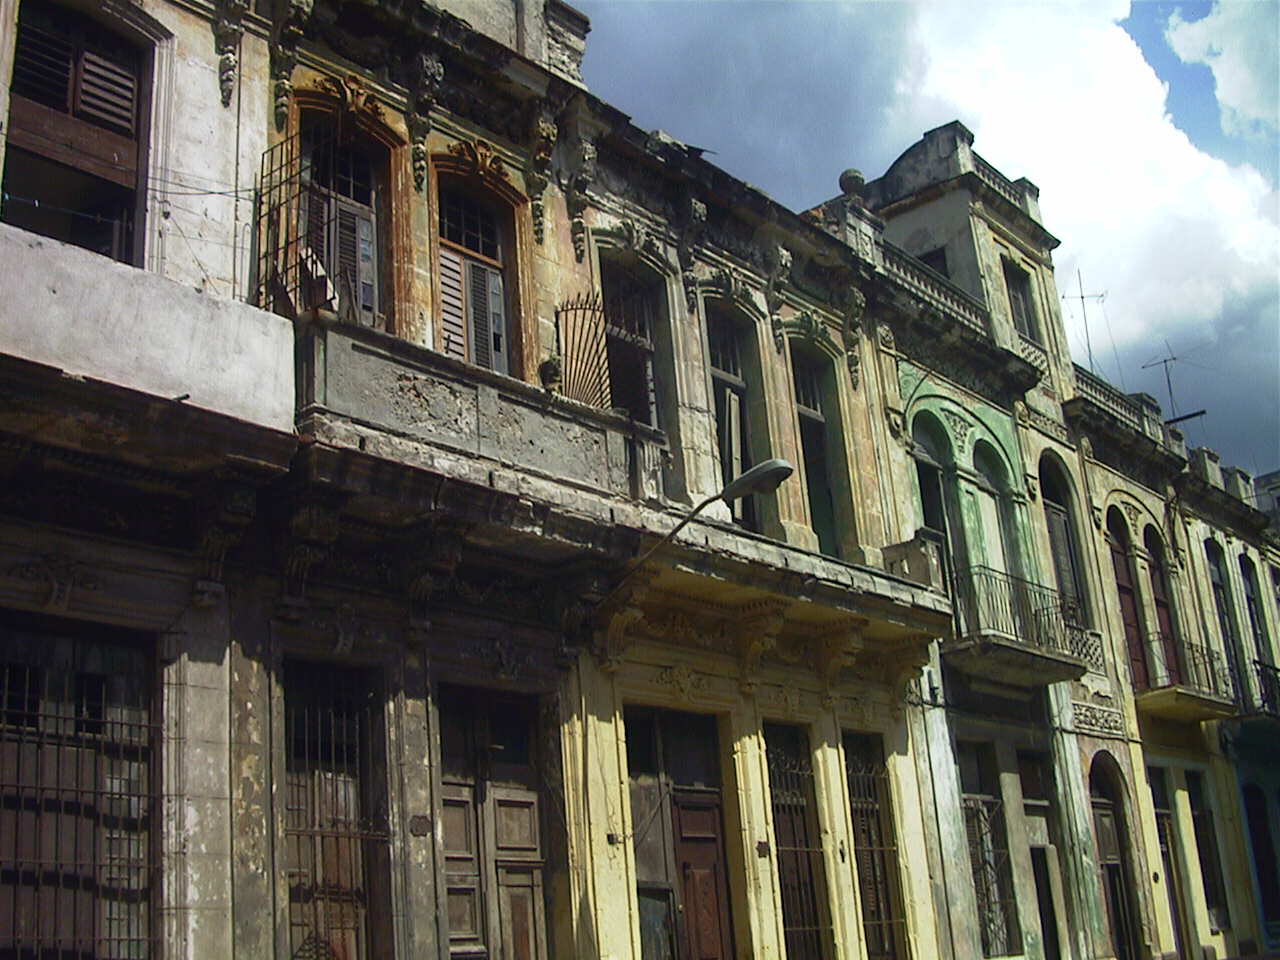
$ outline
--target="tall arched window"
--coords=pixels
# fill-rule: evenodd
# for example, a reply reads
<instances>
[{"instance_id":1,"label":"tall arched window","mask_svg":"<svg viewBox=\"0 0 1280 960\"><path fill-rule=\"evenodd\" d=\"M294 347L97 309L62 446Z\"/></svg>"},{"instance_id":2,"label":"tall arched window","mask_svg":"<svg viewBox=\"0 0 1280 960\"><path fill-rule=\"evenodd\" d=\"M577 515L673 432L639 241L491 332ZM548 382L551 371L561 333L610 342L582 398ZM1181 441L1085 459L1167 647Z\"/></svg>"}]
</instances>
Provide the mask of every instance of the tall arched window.
<instances>
[{"instance_id":1,"label":"tall arched window","mask_svg":"<svg viewBox=\"0 0 1280 960\"><path fill-rule=\"evenodd\" d=\"M813 530L818 539L820 552L830 556L840 556L840 547L834 493L841 485L835 482L833 472L841 438L837 413L834 409L831 363L819 353L794 340L790 344L794 392L807 497Z\"/></svg>"},{"instance_id":2,"label":"tall arched window","mask_svg":"<svg viewBox=\"0 0 1280 960\"><path fill-rule=\"evenodd\" d=\"M1239 558L1245 605L1258 659L1269 662L1270 645L1262 605L1262 599L1253 563L1248 557L1242 554Z\"/></svg>"},{"instance_id":3,"label":"tall arched window","mask_svg":"<svg viewBox=\"0 0 1280 960\"><path fill-rule=\"evenodd\" d=\"M1052 458L1045 456L1040 460L1039 477L1044 511L1056 584L1061 597L1064 618L1069 625L1084 626L1087 622L1087 609L1084 577L1070 486L1064 471Z\"/></svg>"},{"instance_id":4,"label":"tall arched window","mask_svg":"<svg viewBox=\"0 0 1280 960\"><path fill-rule=\"evenodd\" d=\"M442 172L438 178L439 273L441 296L440 348L444 353L506 375L512 370L510 320L513 314L515 242L511 208L465 178Z\"/></svg>"},{"instance_id":5,"label":"tall arched window","mask_svg":"<svg viewBox=\"0 0 1280 960\"><path fill-rule=\"evenodd\" d=\"M974 451L974 468L979 480L976 493L980 524L982 564L1001 573L1015 574L1018 566L1012 533L1013 526L1007 494L1007 473L996 451L985 441L977 441ZM978 562L971 549L971 562Z\"/></svg>"},{"instance_id":6,"label":"tall arched window","mask_svg":"<svg viewBox=\"0 0 1280 960\"><path fill-rule=\"evenodd\" d=\"M945 431L932 415L920 412L912 421L913 458L915 463L918 497L917 507L920 526L942 540L942 560L948 572L954 569L955 560L949 518L948 494L944 482L944 471L952 462L950 447Z\"/></svg>"},{"instance_id":7,"label":"tall arched window","mask_svg":"<svg viewBox=\"0 0 1280 960\"><path fill-rule=\"evenodd\" d=\"M726 485L752 465L768 457L768 435L755 335L750 322L740 311L719 300L711 300L704 305L713 407L715 413L716 443L720 461L722 483ZM761 530L760 506L757 494L734 501L731 505L734 521L751 530Z\"/></svg>"},{"instance_id":8,"label":"tall arched window","mask_svg":"<svg viewBox=\"0 0 1280 960\"><path fill-rule=\"evenodd\" d=\"M1126 644L1132 681L1136 690L1147 690L1151 685L1151 677L1144 643L1137 588L1128 529L1118 509L1112 506L1107 513L1106 537L1111 555L1112 565Z\"/></svg>"},{"instance_id":9,"label":"tall arched window","mask_svg":"<svg viewBox=\"0 0 1280 960\"><path fill-rule=\"evenodd\" d=\"M1225 654L1230 672L1239 692L1243 695L1240 658L1238 654L1239 638L1232 606L1226 566L1222 549L1213 539L1206 539L1204 545L1212 592Z\"/></svg>"},{"instance_id":10,"label":"tall arched window","mask_svg":"<svg viewBox=\"0 0 1280 960\"><path fill-rule=\"evenodd\" d=\"M606 357L608 369L611 407L625 411L633 420L655 427L660 425L655 373L655 340L667 321L666 279L641 263L601 249L600 258L600 277L606 333Z\"/></svg>"},{"instance_id":11,"label":"tall arched window","mask_svg":"<svg viewBox=\"0 0 1280 960\"><path fill-rule=\"evenodd\" d=\"M1154 527L1148 526L1144 533L1144 546L1149 556L1149 568L1157 631L1159 635L1157 648L1160 652L1167 684L1175 685L1182 683L1185 675L1185 668L1176 631L1172 605L1167 563L1163 544Z\"/></svg>"}]
</instances>

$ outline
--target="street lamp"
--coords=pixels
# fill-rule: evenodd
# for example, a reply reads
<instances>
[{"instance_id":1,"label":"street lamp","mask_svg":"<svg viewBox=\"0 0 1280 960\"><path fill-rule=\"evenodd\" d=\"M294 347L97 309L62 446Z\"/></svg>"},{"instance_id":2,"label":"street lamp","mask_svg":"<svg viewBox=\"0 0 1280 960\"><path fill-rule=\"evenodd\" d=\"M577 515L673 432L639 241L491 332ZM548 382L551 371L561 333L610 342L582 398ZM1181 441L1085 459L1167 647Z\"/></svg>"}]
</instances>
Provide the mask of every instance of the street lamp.
<instances>
[{"instance_id":1,"label":"street lamp","mask_svg":"<svg viewBox=\"0 0 1280 960\"><path fill-rule=\"evenodd\" d=\"M618 581L596 605L598 609L617 593L626 581L631 578L656 551L674 538L682 529L708 506L717 501L730 502L756 493L771 493L794 472L794 467L786 459L772 458L755 465L728 483L720 492L701 501L670 531L640 557L631 563Z\"/></svg>"}]
</instances>

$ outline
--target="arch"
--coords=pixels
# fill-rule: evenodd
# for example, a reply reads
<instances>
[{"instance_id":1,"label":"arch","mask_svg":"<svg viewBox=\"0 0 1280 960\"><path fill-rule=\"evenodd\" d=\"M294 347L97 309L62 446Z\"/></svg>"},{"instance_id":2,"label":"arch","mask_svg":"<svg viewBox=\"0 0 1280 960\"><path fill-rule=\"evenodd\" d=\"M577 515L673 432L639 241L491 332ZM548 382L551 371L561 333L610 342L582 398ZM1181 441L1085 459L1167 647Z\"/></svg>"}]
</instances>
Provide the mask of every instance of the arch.
<instances>
[{"instance_id":1,"label":"arch","mask_svg":"<svg viewBox=\"0 0 1280 960\"><path fill-rule=\"evenodd\" d=\"M1241 553L1238 558L1243 590L1243 598L1255 648L1254 652L1257 659L1270 662L1271 658L1270 644L1267 627L1262 605L1262 597L1254 563L1246 553Z\"/></svg>"},{"instance_id":2,"label":"arch","mask_svg":"<svg viewBox=\"0 0 1280 960\"><path fill-rule=\"evenodd\" d=\"M1044 451L1040 457L1038 472L1043 510L1045 517L1052 566L1063 609L1064 617L1069 624L1083 626L1087 624L1089 611L1086 595L1084 570L1075 498L1068 473L1059 457L1051 451Z\"/></svg>"},{"instance_id":3,"label":"arch","mask_svg":"<svg viewBox=\"0 0 1280 960\"><path fill-rule=\"evenodd\" d=\"M1243 659L1241 644L1235 612L1232 603L1232 593L1229 581L1229 573L1223 548L1212 536L1204 540L1204 552L1209 574L1209 579L1224 652L1231 676L1243 679L1241 668Z\"/></svg>"},{"instance_id":4,"label":"arch","mask_svg":"<svg viewBox=\"0 0 1280 960\"><path fill-rule=\"evenodd\" d=\"M998 492L1006 493L1010 491L1009 473L1004 459L990 441L985 438L980 438L974 443L973 462L974 469L978 476Z\"/></svg>"},{"instance_id":5,"label":"arch","mask_svg":"<svg viewBox=\"0 0 1280 960\"><path fill-rule=\"evenodd\" d=\"M1089 774L1089 788L1093 815L1094 837L1103 899L1107 914L1113 949L1118 960L1137 960L1139 953L1138 937L1140 925L1131 858L1127 791L1119 764L1109 751L1100 750L1091 759Z\"/></svg>"},{"instance_id":6,"label":"arch","mask_svg":"<svg viewBox=\"0 0 1280 960\"><path fill-rule=\"evenodd\" d=\"M937 467L954 466L953 447L948 432L934 413L928 410L920 410L911 421L911 435L915 448L915 454L918 458L922 455Z\"/></svg>"},{"instance_id":7,"label":"arch","mask_svg":"<svg viewBox=\"0 0 1280 960\"><path fill-rule=\"evenodd\" d=\"M792 337L787 340L795 404L797 431L811 524L822 553L839 557L856 543L856 525L845 443L844 420L837 375L838 365L829 352L810 339Z\"/></svg>"}]
</instances>

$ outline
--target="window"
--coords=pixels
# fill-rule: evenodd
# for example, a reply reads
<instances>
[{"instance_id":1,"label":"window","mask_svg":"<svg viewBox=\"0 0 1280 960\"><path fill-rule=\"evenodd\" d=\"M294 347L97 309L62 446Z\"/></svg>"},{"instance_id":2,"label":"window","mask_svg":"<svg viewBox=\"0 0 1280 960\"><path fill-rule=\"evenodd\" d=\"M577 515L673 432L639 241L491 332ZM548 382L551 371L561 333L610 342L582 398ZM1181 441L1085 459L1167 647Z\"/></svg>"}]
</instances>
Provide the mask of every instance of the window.
<instances>
[{"instance_id":1,"label":"window","mask_svg":"<svg viewBox=\"0 0 1280 960\"><path fill-rule=\"evenodd\" d=\"M1174 846L1176 837L1174 809L1166 769L1148 765L1147 774L1152 796L1158 840L1164 874L1163 883L1172 919L1178 956L1184 956L1183 944L1189 940L1184 927L1184 882Z\"/></svg>"},{"instance_id":2,"label":"window","mask_svg":"<svg viewBox=\"0 0 1280 960\"><path fill-rule=\"evenodd\" d=\"M1209 572L1211 588L1229 671L1241 696L1245 695L1245 685L1238 650L1239 639L1234 615L1231 609L1231 599L1222 549L1213 539L1207 539L1204 545Z\"/></svg>"},{"instance_id":3,"label":"window","mask_svg":"<svg viewBox=\"0 0 1280 960\"><path fill-rule=\"evenodd\" d=\"M828 421L825 409L829 389L826 381L829 375L829 364L808 353L794 341L791 346L792 368L807 495L813 529L818 539L820 552L830 556L839 556L840 552L832 487L831 463L829 459L828 443L839 443L840 435Z\"/></svg>"},{"instance_id":4,"label":"window","mask_svg":"<svg viewBox=\"0 0 1280 960\"><path fill-rule=\"evenodd\" d=\"M1224 885L1217 844L1214 814L1209 804L1202 773L1188 769L1186 773L1186 782L1193 823L1206 903L1212 925L1215 930L1229 929L1230 923Z\"/></svg>"},{"instance_id":5,"label":"window","mask_svg":"<svg viewBox=\"0 0 1280 960\"><path fill-rule=\"evenodd\" d=\"M3 221L125 262L137 262L140 251L136 226L142 212L146 81L149 57L88 16L39 0L24 0L19 10L3 187Z\"/></svg>"},{"instance_id":6,"label":"window","mask_svg":"<svg viewBox=\"0 0 1280 960\"><path fill-rule=\"evenodd\" d=\"M358 960L381 956L390 949L389 838L387 819L385 740L380 684L373 671L286 659L283 679L286 759L284 839L288 893L290 956L337 956Z\"/></svg>"},{"instance_id":7,"label":"window","mask_svg":"<svg viewBox=\"0 0 1280 960\"><path fill-rule=\"evenodd\" d=\"M1117 508L1113 507L1108 510L1106 532L1106 538L1111 556L1112 566L1129 661L1131 679L1136 690L1148 690L1151 685L1151 676L1146 653L1139 609L1140 605L1137 589L1128 530Z\"/></svg>"},{"instance_id":8,"label":"window","mask_svg":"<svg viewBox=\"0 0 1280 960\"><path fill-rule=\"evenodd\" d=\"M1084 626L1087 620L1085 601L1084 582L1068 484L1064 474L1055 462L1046 458L1041 460L1039 475L1053 570L1062 605L1064 619L1069 626Z\"/></svg>"},{"instance_id":9,"label":"window","mask_svg":"<svg viewBox=\"0 0 1280 960\"><path fill-rule=\"evenodd\" d=\"M816 803L810 743L806 732L798 726L766 723L763 729L767 758L778 875L780 884L785 946L787 960L827 960L833 953L832 924L827 893L824 859Z\"/></svg>"},{"instance_id":10,"label":"window","mask_svg":"<svg viewBox=\"0 0 1280 960\"><path fill-rule=\"evenodd\" d=\"M1003 264L1003 271L1013 324L1018 333L1038 343L1042 342L1034 312L1031 279L1027 273L1005 258Z\"/></svg>"},{"instance_id":11,"label":"window","mask_svg":"<svg viewBox=\"0 0 1280 960\"><path fill-rule=\"evenodd\" d=\"M1097 860L1114 953L1118 960L1137 960L1140 955L1137 904L1130 872L1127 829L1120 776L1114 759L1104 753L1095 756L1090 768L1089 782Z\"/></svg>"},{"instance_id":12,"label":"window","mask_svg":"<svg viewBox=\"0 0 1280 960\"><path fill-rule=\"evenodd\" d=\"M905 957L905 920L902 905L898 865L899 857L893 818L889 772L885 761L882 737L874 734L844 732L843 745L853 824L853 853L859 890L865 941L869 960L900 960Z\"/></svg>"},{"instance_id":13,"label":"window","mask_svg":"<svg viewBox=\"0 0 1280 960\"><path fill-rule=\"evenodd\" d=\"M719 740L714 717L670 711L628 707L625 716L632 824L640 908L641 954L643 960L727 960L734 955L724 842Z\"/></svg>"},{"instance_id":14,"label":"window","mask_svg":"<svg viewBox=\"0 0 1280 960\"><path fill-rule=\"evenodd\" d=\"M386 149L361 134L348 119L316 111L304 111L301 120L301 168L305 201L303 272L309 290L304 306L332 306L342 317L370 326L384 326L382 267L380 263L381 239L379 209L385 207Z\"/></svg>"},{"instance_id":15,"label":"window","mask_svg":"<svg viewBox=\"0 0 1280 960\"><path fill-rule=\"evenodd\" d=\"M957 743L957 758L960 774L963 812L984 957L1001 956L1023 952L998 773L992 745L962 741Z\"/></svg>"},{"instance_id":16,"label":"window","mask_svg":"<svg viewBox=\"0 0 1280 960\"><path fill-rule=\"evenodd\" d=\"M545 847L539 773L540 745L536 730L536 702L533 698L458 687L441 687L438 700L442 763L442 804L441 819L446 895L446 921L451 955L473 958L519 957L523 960L543 960L547 957L544 892Z\"/></svg>"},{"instance_id":17,"label":"window","mask_svg":"<svg viewBox=\"0 0 1280 960\"><path fill-rule=\"evenodd\" d=\"M1179 650L1178 636L1175 629L1167 567L1163 545L1154 528L1148 526L1144 534L1144 544L1149 557L1149 569L1158 636L1156 650L1162 660L1165 679L1168 684L1175 685L1182 683L1186 672L1184 662Z\"/></svg>"},{"instance_id":18,"label":"window","mask_svg":"<svg viewBox=\"0 0 1280 960\"><path fill-rule=\"evenodd\" d=\"M706 311L712 387L716 424L716 439L721 465L722 482L724 486L754 464L749 411L749 372L744 363L744 349L745 333L735 317L722 308L710 307ZM734 501L730 506L735 521L752 530L760 529L755 495Z\"/></svg>"},{"instance_id":19,"label":"window","mask_svg":"<svg viewBox=\"0 0 1280 960\"><path fill-rule=\"evenodd\" d=\"M510 370L508 269L514 257L511 217L493 199L473 189L461 179L442 174L439 180L439 264L441 295L441 348L444 353L506 375Z\"/></svg>"},{"instance_id":20,"label":"window","mask_svg":"<svg viewBox=\"0 0 1280 960\"><path fill-rule=\"evenodd\" d=\"M605 320L607 358L612 407L623 410L632 419L651 426L658 426L654 376L654 353L655 333L665 314L665 283L661 276L638 266L631 266L603 255L600 261L601 283Z\"/></svg>"},{"instance_id":21,"label":"window","mask_svg":"<svg viewBox=\"0 0 1280 960\"><path fill-rule=\"evenodd\" d=\"M1239 562L1243 585L1245 605L1258 658L1265 661L1269 659L1270 648L1254 565L1246 556L1240 555Z\"/></svg>"},{"instance_id":22,"label":"window","mask_svg":"<svg viewBox=\"0 0 1280 960\"><path fill-rule=\"evenodd\" d=\"M919 258L924 264L943 276L950 277L945 247L939 247L921 254Z\"/></svg>"},{"instance_id":23,"label":"window","mask_svg":"<svg viewBox=\"0 0 1280 960\"><path fill-rule=\"evenodd\" d=\"M1246 784L1242 790L1251 851L1261 899L1261 904L1264 921L1268 926L1280 925L1280 873L1277 869L1276 854L1271 825L1274 821L1267 808L1268 802L1264 791L1256 784Z\"/></svg>"},{"instance_id":24,"label":"window","mask_svg":"<svg viewBox=\"0 0 1280 960\"><path fill-rule=\"evenodd\" d=\"M159 726L152 707L155 672L153 653L145 644L108 629L53 631L1 625L0 634L0 812L0 957L106 957L142 960L158 955L159 933L153 911L157 870L154 832L159 815L155 781Z\"/></svg>"}]
</instances>

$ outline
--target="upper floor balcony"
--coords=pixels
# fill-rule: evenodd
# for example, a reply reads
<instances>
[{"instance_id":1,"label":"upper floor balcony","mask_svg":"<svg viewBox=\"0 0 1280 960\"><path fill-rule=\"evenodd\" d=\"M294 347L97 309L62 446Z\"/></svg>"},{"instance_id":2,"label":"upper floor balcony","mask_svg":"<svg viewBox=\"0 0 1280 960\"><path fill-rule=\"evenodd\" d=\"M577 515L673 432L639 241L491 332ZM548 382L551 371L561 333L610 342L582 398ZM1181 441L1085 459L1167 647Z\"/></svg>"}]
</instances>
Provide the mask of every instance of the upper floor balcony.
<instances>
[{"instance_id":1,"label":"upper floor balcony","mask_svg":"<svg viewBox=\"0 0 1280 960\"><path fill-rule=\"evenodd\" d=\"M287 320L243 303L222 299L78 247L0 222L0 357L11 402L0 403L0 429L64 447L184 474L220 469L231 459L241 466L281 469L295 449L294 423L293 330Z\"/></svg>"},{"instance_id":2,"label":"upper floor balcony","mask_svg":"<svg viewBox=\"0 0 1280 960\"><path fill-rule=\"evenodd\" d=\"M943 645L943 654L949 663L971 675L1024 687L1038 686L1081 677L1090 665L1101 662L1100 642L1081 624L1079 613L1058 591L985 566L975 566L956 573L953 579L957 637Z\"/></svg>"},{"instance_id":3,"label":"upper floor balcony","mask_svg":"<svg viewBox=\"0 0 1280 960\"><path fill-rule=\"evenodd\" d=\"M1280 668L1256 659L1251 666L1249 682L1241 684L1240 703L1240 713L1245 716L1252 716L1280 720Z\"/></svg>"},{"instance_id":4,"label":"upper floor balcony","mask_svg":"<svg viewBox=\"0 0 1280 960\"><path fill-rule=\"evenodd\" d=\"M1164 424L1159 404L1145 394L1126 394L1086 369L1075 365L1076 396L1064 403L1063 409L1067 417L1083 422L1093 430L1139 454L1150 458L1175 473L1181 470L1187 458L1187 450L1180 433Z\"/></svg>"},{"instance_id":5,"label":"upper floor balcony","mask_svg":"<svg viewBox=\"0 0 1280 960\"><path fill-rule=\"evenodd\" d=\"M1179 643L1173 638L1156 634L1146 646L1156 652L1156 661L1146 680L1135 680L1136 706L1141 713L1164 718L1191 722L1221 718L1235 713L1234 694L1230 672L1221 654L1217 651L1197 644Z\"/></svg>"}]
</instances>

